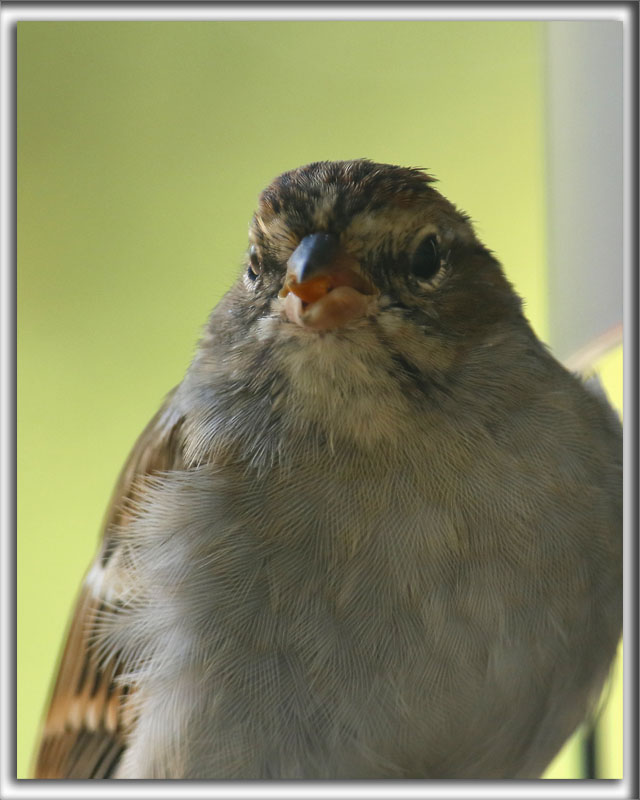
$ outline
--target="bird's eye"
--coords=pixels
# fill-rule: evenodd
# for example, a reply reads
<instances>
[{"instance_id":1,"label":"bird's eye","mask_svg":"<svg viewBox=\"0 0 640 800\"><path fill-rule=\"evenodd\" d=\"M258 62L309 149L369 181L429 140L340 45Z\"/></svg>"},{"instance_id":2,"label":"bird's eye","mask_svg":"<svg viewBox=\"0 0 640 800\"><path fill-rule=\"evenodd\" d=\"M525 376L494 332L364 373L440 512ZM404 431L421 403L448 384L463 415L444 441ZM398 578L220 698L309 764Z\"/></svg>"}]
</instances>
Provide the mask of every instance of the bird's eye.
<instances>
[{"instance_id":1,"label":"bird's eye","mask_svg":"<svg viewBox=\"0 0 640 800\"><path fill-rule=\"evenodd\" d=\"M441 258L440 251L436 235L429 235L421 241L411 258L410 267L413 274L418 278L423 280L427 280L431 278L439 271L441 263Z\"/></svg>"},{"instance_id":2,"label":"bird's eye","mask_svg":"<svg viewBox=\"0 0 640 800\"><path fill-rule=\"evenodd\" d=\"M247 272L248 277L253 281L257 278L261 270L261 264L257 249L255 245L251 245L249 252L249 266Z\"/></svg>"}]
</instances>

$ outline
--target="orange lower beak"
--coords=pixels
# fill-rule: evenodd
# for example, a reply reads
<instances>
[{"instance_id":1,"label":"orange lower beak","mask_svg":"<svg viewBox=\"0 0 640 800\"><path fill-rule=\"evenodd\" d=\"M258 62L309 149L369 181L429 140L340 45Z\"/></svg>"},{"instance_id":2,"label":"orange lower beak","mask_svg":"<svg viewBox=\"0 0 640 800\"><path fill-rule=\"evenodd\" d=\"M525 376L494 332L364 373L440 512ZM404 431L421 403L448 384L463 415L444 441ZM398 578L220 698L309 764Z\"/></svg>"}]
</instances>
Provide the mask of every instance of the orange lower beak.
<instances>
[{"instance_id":1,"label":"orange lower beak","mask_svg":"<svg viewBox=\"0 0 640 800\"><path fill-rule=\"evenodd\" d=\"M315 302L328 293L333 287L332 282L328 276L323 275L298 283L295 276L288 274L283 291L291 291L305 303L309 304Z\"/></svg>"},{"instance_id":2,"label":"orange lower beak","mask_svg":"<svg viewBox=\"0 0 640 800\"><path fill-rule=\"evenodd\" d=\"M357 260L336 245L328 247L326 241L327 234L315 234L304 239L289 260L287 276L280 297L285 299L285 314L292 321L304 327L325 330L339 327L368 313L379 291L359 272Z\"/></svg>"}]
</instances>

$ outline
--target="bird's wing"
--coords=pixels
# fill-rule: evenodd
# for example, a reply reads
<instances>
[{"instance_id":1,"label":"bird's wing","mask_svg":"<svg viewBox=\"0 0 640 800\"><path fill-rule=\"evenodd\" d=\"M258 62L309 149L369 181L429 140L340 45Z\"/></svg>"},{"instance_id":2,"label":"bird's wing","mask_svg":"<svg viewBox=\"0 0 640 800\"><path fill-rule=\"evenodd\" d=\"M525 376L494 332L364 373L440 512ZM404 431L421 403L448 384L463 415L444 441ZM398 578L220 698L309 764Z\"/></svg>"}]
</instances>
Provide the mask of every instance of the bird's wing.
<instances>
[{"instance_id":1,"label":"bird's wing","mask_svg":"<svg viewBox=\"0 0 640 800\"><path fill-rule=\"evenodd\" d=\"M100 654L95 643L96 624L107 615L118 613L122 589L114 578L120 543L132 518L131 504L139 500L144 492L144 479L150 475L182 467L181 429L183 418L172 402L174 390L138 439L121 473L105 517L101 547L83 582L62 656L46 719L34 770L36 778L111 778L126 747L126 735L133 722L128 687L117 680L118 676L127 672L126 660L117 653Z\"/></svg>"}]
</instances>

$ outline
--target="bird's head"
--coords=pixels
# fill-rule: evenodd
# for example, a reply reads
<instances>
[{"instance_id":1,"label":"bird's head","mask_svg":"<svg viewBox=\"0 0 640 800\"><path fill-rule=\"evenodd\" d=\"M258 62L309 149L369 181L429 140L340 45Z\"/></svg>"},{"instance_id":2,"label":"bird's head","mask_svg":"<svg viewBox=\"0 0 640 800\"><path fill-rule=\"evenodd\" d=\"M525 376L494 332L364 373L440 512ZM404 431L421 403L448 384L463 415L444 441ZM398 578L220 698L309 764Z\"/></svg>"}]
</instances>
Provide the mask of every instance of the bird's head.
<instances>
[{"instance_id":1,"label":"bird's head","mask_svg":"<svg viewBox=\"0 0 640 800\"><path fill-rule=\"evenodd\" d=\"M417 416L453 403L458 414L470 403L475 409L484 404L490 416L500 393L514 392L510 369L527 370L525 356L535 340L522 315L519 300L492 254L478 241L468 218L433 188L433 179L420 170L358 160L314 163L281 175L262 193L250 227L249 245L242 275L213 312L192 368L190 381L211 398L211 407L227 402L237 430L253 442L252 460L272 451L265 442L269 430L277 451L281 426L292 425L300 436L317 426L319 442L328 436L369 447L380 441L386 447L407 441L406 425L415 426ZM203 451L221 432L215 416L206 420L199 435Z\"/></svg>"},{"instance_id":2,"label":"bird's head","mask_svg":"<svg viewBox=\"0 0 640 800\"><path fill-rule=\"evenodd\" d=\"M496 261L477 239L468 218L433 188L433 179L421 170L357 160L341 162L317 162L283 174L262 192L250 229L248 253L242 285L245 301L264 313L275 315L310 332L339 331L367 323L386 313L413 315L414 321L433 330L468 336L500 316L519 311L519 304Z\"/></svg>"}]
</instances>

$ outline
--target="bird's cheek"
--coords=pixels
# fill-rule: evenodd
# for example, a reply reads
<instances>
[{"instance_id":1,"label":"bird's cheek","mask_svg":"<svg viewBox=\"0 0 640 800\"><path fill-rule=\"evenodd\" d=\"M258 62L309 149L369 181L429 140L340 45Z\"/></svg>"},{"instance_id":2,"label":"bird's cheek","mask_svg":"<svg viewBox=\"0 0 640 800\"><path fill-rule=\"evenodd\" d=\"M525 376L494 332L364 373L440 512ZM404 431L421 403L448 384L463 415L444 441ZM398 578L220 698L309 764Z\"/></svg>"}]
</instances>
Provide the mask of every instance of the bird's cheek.
<instances>
[{"instance_id":1,"label":"bird's cheek","mask_svg":"<svg viewBox=\"0 0 640 800\"><path fill-rule=\"evenodd\" d=\"M339 286L310 304L304 303L301 298L291 292L283 299L283 313L288 320L308 329L322 331L330 330L341 327L355 320L366 316L373 312L376 298L370 295L366 295L349 286Z\"/></svg>"}]
</instances>

